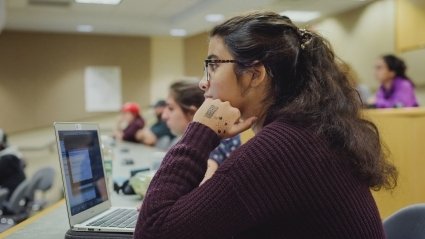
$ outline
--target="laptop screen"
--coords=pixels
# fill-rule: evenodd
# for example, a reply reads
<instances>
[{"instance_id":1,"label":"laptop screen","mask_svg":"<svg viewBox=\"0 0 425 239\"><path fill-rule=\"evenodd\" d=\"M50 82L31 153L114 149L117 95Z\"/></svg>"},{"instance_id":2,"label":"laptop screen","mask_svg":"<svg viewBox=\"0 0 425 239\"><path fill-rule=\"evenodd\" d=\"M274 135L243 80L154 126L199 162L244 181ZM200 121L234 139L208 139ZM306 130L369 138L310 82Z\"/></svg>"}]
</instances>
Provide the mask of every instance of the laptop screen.
<instances>
[{"instance_id":1,"label":"laptop screen","mask_svg":"<svg viewBox=\"0 0 425 239\"><path fill-rule=\"evenodd\" d=\"M64 131L59 131L58 133L60 148L60 152L62 156L62 165L64 170L65 182L71 214L74 215L79 213L103 202L109 199L107 192L100 147L98 133L96 130L86 130L68 131Z\"/></svg>"}]
</instances>

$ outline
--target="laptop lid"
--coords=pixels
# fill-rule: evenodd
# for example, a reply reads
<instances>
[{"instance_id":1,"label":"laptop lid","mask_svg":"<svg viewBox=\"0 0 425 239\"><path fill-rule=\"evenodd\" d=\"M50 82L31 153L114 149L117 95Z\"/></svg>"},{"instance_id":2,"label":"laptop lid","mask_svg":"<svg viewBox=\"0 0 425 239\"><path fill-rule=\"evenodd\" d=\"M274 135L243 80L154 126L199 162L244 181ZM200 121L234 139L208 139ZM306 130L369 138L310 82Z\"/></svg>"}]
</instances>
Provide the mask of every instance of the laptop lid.
<instances>
[{"instance_id":1,"label":"laptop lid","mask_svg":"<svg viewBox=\"0 0 425 239\"><path fill-rule=\"evenodd\" d=\"M89 123L59 123L55 122L54 125L60 164L69 222L72 228L76 224L83 222L109 209L111 204L105 177L99 131L97 124Z\"/></svg>"}]
</instances>

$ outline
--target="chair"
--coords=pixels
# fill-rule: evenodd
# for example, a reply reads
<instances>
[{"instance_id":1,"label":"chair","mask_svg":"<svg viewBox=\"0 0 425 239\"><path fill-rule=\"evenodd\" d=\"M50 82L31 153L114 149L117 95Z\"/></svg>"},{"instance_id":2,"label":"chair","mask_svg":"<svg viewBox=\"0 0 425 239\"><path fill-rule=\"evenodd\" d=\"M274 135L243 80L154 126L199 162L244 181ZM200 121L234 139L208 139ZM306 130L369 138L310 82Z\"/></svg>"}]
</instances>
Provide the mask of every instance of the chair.
<instances>
[{"instance_id":1,"label":"chair","mask_svg":"<svg viewBox=\"0 0 425 239\"><path fill-rule=\"evenodd\" d=\"M44 199L40 201L36 201L35 198L35 192L38 190L42 190L40 191L45 192L51 188L53 184L54 180L55 170L51 167L47 167L39 169L35 174L34 174L29 182L29 184L25 194L27 201L28 206L32 208L32 209L36 211L44 207L46 203Z\"/></svg>"},{"instance_id":2,"label":"chair","mask_svg":"<svg viewBox=\"0 0 425 239\"><path fill-rule=\"evenodd\" d=\"M25 193L28 186L28 181L24 179L13 192L11 196L7 201L3 202L3 214L0 218L0 232L4 231L29 217L29 213L27 209L26 204Z\"/></svg>"},{"instance_id":3,"label":"chair","mask_svg":"<svg viewBox=\"0 0 425 239\"><path fill-rule=\"evenodd\" d=\"M5 210L5 214L16 215L24 214L28 214L26 212L26 196L25 198L27 188L29 183L28 180L23 180L13 192L9 200L3 203L3 207ZM24 217L25 217L25 215L21 215ZM17 216L20 218L22 216Z\"/></svg>"},{"instance_id":4,"label":"chair","mask_svg":"<svg viewBox=\"0 0 425 239\"><path fill-rule=\"evenodd\" d=\"M2 205L3 201L6 200L9 193L9 190L6 188L4 188L0 187L0 205Z\"/></svg>"},{"instance_id":5,"label":"chair","mask_svg":"<svg viewBox=\"0 0 425 239\"><path fill-rule=\"evenodd\" d=\"M401 209L386 219L383 224L387 239L425 239L425 204L415 204Z\"/></svg>"}]
</instances>

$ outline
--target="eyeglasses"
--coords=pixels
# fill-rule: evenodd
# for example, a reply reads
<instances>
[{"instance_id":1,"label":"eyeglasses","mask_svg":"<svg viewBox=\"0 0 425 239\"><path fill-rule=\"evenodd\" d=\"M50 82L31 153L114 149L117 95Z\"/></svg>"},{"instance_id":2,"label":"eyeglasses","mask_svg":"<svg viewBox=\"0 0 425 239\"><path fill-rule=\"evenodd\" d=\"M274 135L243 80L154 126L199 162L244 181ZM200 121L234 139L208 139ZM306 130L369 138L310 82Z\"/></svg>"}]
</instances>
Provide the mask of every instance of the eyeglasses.
<instances>
[{"instance_id":1,"label":"eyeglasses","mask_svg":"<svg viewBox=\"0 0 425 239\"><path fill-rule=\"evenodd\" d=\"M215 64L220 63L238 63L238 61L234 60L227 60L211 59L207 59L205 60L204 61L205 65L204 66L204 74L206 74L206 78L207 82L209 82L211 78L210 73L215 70Z\"/></svg>"}]
</instances>

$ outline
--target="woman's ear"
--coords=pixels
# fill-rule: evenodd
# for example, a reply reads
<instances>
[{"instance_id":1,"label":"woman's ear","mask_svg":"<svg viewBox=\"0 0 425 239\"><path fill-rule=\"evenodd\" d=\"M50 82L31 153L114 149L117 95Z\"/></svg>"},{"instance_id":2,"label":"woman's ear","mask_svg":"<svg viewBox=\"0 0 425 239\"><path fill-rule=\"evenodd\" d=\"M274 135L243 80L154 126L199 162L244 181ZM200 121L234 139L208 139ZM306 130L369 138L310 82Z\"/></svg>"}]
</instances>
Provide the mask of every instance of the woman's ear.
<instances>
[{"instance_id":1,"label":"woman's ear","mask_svg":"<svg viewBox=\"0 0 425 239\"><path fill-rule=\"evenodd\" d=\"M258 64L260 65L253 66L250 70L251 77L250 86L254 88L259 86L265 82L266 80L266 70L263 64Z\"/></svg>"}]
</instances>

